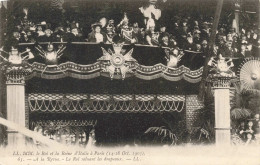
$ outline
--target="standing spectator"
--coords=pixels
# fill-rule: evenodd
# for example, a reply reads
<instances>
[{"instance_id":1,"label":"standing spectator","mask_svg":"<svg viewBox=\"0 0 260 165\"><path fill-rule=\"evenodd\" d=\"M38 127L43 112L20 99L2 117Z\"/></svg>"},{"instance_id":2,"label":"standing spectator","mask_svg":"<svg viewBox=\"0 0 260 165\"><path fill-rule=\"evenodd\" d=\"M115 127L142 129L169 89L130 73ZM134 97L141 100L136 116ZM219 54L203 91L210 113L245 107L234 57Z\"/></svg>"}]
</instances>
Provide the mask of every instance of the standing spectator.
<instances>
[{"instance_id":1,"label":"standing spectator","mask_svg":"<svg viewBox=\"0 0 260 165\"><path fill-rule=\"evenodd\" d=\"M52 33L54 33L50 30L52 29L47 28L45 31L45 35L43 36L39 36L38 39L39 42L53 42L58 41L53 37Z\"/></svg>"},{"instance_id":2,"label":"standing spectator","mask_svg":"<svg viewBox=\"0 0 260 165\"><path fill-rule=\"evenodd\" d=\"M143 44L144 40L143 42L143 36L141 32L141 29L139 27L137 22L136 21L133 25L132 38L133 38L137 41L134 43Z\"/></svg>"},{"instance_id":3,"label":"standing spectator","mask_svg":"<svg viewBox=\"0 0 260 165\"><path fill-rule=\"evenodd\" d=\"M234 57L236 52L234 48L232 46L232 41L228 41L226 44L225 48L224 49L224 53L222 54L224 58L225 57Z\"/></svg>"},{"instance_id":4,"label":"standing spectator","mask_svg":"<svg viewBox=\"0 0 260 165\"><path fill-rule=\"evenodd\" d=\"M201 47L202 51L202 52L207 53L209 52L209 49L207 40L203 40L201 44L202 44L202 49Z\"/></svg>"},{"instance_id":5,"label":"standing spectator","mask_svg":"<svg viewBox=\"0 0 260 165\"><path fill-rule=\"evenodd\" d=\"M246 58L251 57L251 52L247 50L246 49L246 45L245 44L241 44L240 52L238 53L237 57L242 58Z\"/></svg>"},{"instance_id":6,"label":"standing spectator","mask_svg":"<svg viewBox=\"0 0 260 165\"><path fill-rule=\"evenodd\" d=\"M160 46L161 45L163 47L169 47L169 36L165 33L161 34Z\"/></svg>"},{"instance_id":7,"label":"standing spectator","mask_svg":"<svg viewBox=\"0 0 260 165\"><path fill-rule=\"evenodd\" d=\"M183 47L184 50L187 50L192 51L196 49L195 46L194 42L193 44L193 39L190 33L189 36L188 36L186 41Z\"/></svg>"},{"instance_id":8,"label":"standing spectator","mask_svg":"<svg viewBox=\"0 0 260 165\"><path fill-rule=\"evenodd\" d=\"M155 32L155 25L150 25L149 30L146 32L145 37L146 44L150 45L154 45L158 46L159 44L159 39L158 41L159 37L159 33L157 32Z\"/></svg>"},{"instance_id":9,"label":"standing spectator","mask_svg":"<svg viewBox=\"0 0 260 165\"><path fill-rule=\"evenodd\" d=\"M46 35L45 34L43 30L44 30L43 27L44 26L46 25L46 22L42 22L41 24L37 24L37 29L36 34L37 32L37 37L42 36Z\"/></svg>"}]
</instances>

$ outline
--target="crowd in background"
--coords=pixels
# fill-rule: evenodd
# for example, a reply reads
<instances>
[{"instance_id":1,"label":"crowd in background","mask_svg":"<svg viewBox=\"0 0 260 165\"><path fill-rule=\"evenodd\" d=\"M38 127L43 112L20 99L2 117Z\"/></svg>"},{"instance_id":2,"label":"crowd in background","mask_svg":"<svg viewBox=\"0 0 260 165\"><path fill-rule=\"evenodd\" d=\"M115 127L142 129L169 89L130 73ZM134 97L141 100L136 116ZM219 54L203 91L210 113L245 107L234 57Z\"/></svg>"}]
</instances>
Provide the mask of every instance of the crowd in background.
<instances>
[{"instance_id":1,"label":"crowd in background","mask_svg":"<svg viewBox=\"0 0 260 165\"><path fill-rule=\"evenodd\" d=\"M167 22L164 18L156 19L156 15L152 15L153 17L148 19L139 17L132 17L130 21L127 11L120 15L121 20L118 24L111 18L103 17L86 26L92 27L90 32L83 29L82 22L75 20L67 20L62 24L56 24L54 25L44 20L37 22L33 22L28 18L29 8L23 8L24 16L15 22L12 35L5 37L5 48L17 47L18 43L63 42L86 42L105 43L109 44L113 43L136 44L140 44L154 46L159 46L179 49L188 51L201 52L207 53L209 50L209 39L212 31L213 17L193 16L192 13L188 14L184 17L181 14L172 16L171 22ZM219 24L214 48L217 53L225 57L248 57L257 56L260 45L260 40L259 33L256 27L240 27L239 32L232 26L232 19L229 24L223 23ZM145 21L145 24L139 23Z\"/></svg>"}]
</instances>

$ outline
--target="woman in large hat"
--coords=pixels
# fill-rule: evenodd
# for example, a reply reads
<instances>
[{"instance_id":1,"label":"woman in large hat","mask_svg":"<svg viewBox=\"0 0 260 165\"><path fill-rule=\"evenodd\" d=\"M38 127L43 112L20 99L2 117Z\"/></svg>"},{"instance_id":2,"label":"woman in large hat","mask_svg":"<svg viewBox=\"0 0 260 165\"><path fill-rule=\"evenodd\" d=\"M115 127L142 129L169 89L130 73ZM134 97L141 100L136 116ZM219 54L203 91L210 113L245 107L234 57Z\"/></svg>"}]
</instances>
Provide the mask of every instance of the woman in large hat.
<instances>
[{"instance_id":1,"label":"woman in large hat","mask_svg":"<svg viewBox=\"0 0 260 165\"><path fill-rule=\"evenodd\" d=\"M88 42L95 42L97 43L106 42L106 38L105 40L106 37L101 31L102 26L101 23L96 23L92 24L92 31L93 32L89 33L88 38Z\"/></svg>"}]
</instances>

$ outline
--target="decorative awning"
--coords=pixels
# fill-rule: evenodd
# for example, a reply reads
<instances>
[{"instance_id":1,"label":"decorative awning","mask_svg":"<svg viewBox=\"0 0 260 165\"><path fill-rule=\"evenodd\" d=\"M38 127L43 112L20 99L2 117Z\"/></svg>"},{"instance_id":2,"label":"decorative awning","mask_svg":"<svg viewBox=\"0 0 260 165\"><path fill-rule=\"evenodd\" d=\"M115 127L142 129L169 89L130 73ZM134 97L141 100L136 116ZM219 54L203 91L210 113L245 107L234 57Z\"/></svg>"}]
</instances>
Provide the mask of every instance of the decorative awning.
<instances>
[{"instance_id":1,"label":"decorative awning","mask_svg":"<svg viewBox=\"0 0 260 165\"><path fill-rule=\"evenodd\" d=\"M128 94L122 95L95 94L43 94L33 93L28 95L29 108L32 113L36 112L57 113L65 113L63 112L72 113L140 113L138 112L145 113L170 112L176 111L181 112L185 106L185 95L126 95Z\"/></svg>"}]
</instances>

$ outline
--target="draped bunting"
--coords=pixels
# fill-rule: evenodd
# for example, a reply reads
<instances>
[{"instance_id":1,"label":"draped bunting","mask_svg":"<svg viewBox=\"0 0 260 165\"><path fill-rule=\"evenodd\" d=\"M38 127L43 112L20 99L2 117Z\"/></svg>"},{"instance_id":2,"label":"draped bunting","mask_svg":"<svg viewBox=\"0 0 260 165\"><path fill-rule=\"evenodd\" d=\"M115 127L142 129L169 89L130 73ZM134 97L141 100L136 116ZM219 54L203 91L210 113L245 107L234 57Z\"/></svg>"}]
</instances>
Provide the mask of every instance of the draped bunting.
<instances>
[{"instance_id":1,"label":"draped bunting","mask_svg":"<svg viewBox=\"0 0 260 165\"><path fill-rule=\"evenodd\" d=\"M32 67L32 73L25 78L29 79L35 76L40 77L47 79L57 79L66 77L70 77L80 79L91 79L100 76L110 77L109 73L105 73L101 72L100 62L88 65L84 65L76 64L72 62L68 62L58 65L47 65L40 63L34 62L31 67ZM203 69L202 67L199 69L192 71L188 68L184 66L180 66L179 68L170 68L162 64L158 64L153 66L145 66L137 64L138 65L134 73L127 73L126 77L134 76L141 79L146 80L150 80L159 78L163 78L170 81L178 81L183 79L191 83L195 83L200 82ZM116 75L114 79L120 79L120 75Z\"/></svg>"}]
</instances>

